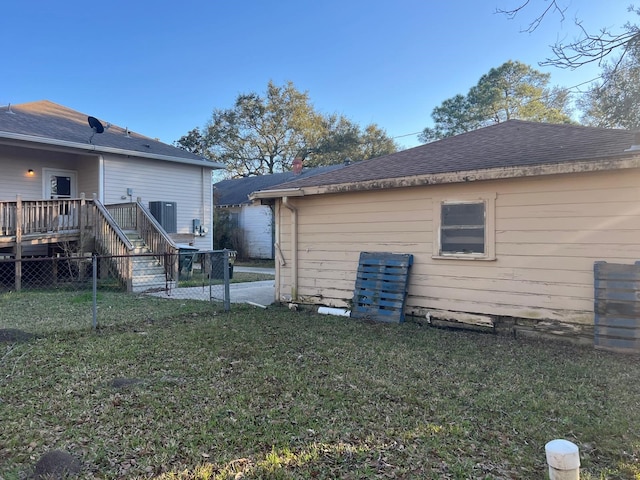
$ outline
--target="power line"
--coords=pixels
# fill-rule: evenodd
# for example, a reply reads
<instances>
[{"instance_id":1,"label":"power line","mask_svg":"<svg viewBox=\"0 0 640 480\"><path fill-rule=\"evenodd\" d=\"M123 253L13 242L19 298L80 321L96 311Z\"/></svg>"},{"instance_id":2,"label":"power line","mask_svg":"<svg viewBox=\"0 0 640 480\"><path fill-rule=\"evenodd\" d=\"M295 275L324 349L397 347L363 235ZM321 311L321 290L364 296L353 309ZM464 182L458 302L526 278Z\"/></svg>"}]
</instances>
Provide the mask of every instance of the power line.
<instances>
[{"instance_id":1,"label":"power line","mask_svg":"<svg viewBox=\"0 0 640 480\"><path fill-rule=\"evenodd\" d=\"M592 83L599 80L603 80L603 75L598 75L598 76L589 80L584 81L578 84L568 87L563 88L560 90L570 91L582 86ZM543 99L547 99L551 97L552 93L548 93L550 94L543 95L539 97L533 98L528 101L523 103L524 106L534 101L538 101ZM403 134L391 137L392 140L405 137L418 135L422 133L422 130L417 132ZM579 93L584 93L583 91Z\"/></svg>"}]
</instances>

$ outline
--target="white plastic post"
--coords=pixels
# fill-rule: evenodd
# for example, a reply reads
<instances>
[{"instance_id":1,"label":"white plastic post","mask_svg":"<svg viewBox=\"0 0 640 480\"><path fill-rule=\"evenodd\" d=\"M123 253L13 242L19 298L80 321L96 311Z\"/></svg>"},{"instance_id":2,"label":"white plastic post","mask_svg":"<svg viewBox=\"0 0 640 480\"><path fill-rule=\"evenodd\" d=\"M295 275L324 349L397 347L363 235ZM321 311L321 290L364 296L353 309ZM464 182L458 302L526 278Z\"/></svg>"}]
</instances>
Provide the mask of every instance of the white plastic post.
<instances>
[{"instance_id":1,"label":"white plastic post","mask_svg":"<svg viewBox=\"0 0 640 480\"><path fill-rule=\"evenodd\" d=\"M550 480L579 480L579 471L580 463L578 446L569 441L561 439L556 439L547 443L545 447L547 461L549 468L549 476Z\"/></svg>"}]
</instances>

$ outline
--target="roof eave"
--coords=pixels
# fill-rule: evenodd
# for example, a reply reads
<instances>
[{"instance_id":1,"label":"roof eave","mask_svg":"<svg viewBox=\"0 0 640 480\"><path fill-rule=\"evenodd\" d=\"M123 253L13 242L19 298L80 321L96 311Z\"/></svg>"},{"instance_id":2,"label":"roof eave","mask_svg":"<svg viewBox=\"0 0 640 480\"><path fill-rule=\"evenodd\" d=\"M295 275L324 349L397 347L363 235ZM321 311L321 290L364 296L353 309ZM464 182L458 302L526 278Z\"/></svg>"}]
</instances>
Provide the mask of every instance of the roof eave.
<instances>
[{"instance_id":1,"label":"roof eave","mask_svg":"<svg viewBox=\"0 0 640 480\"><path fill-rule=\"evenodd\" d=\"M278 189L259 191L254 192L249 195L249 200L253 202L258 200L265 199L275 198L290 197L299 197L305 195L306 189L298 188L292 188L290 189Z\"/></svg>"},{"instance_id":2,"label":"roof eave","mask_svg":"<svg viewBox=\"0 0 640 480\"><path fill-rule=\"evenodd\" d=\"M251 200L274 198L280 198L286 196L293 196L292 191L298 192L295 196L301 196L374 190L418 186L472 182L549 175L593 172L634 168L640 168L640 155L627 153L616 157L608 157L599 159L523 166L504 167L487 169L420 175L336 184L254 192L250 197Z\"/></svg>"},{"instance_id":3,"label":"roof eave","mask_svg":"<svg viewBox=\"0 0 640 480\"><path fill-rule=\"evenodd\" d=\"M42 145L62 147L85 152L96 153L108 153L152 159L199 166L215 169L224 169L225 165L202 158L202 160L189 159L165 155L143 152L112 147L101 146L92 144L87 144L56 139L16 133L0 131L0 139L7 139L22 142L27 142Z\"/></svg>"}]
</instances>

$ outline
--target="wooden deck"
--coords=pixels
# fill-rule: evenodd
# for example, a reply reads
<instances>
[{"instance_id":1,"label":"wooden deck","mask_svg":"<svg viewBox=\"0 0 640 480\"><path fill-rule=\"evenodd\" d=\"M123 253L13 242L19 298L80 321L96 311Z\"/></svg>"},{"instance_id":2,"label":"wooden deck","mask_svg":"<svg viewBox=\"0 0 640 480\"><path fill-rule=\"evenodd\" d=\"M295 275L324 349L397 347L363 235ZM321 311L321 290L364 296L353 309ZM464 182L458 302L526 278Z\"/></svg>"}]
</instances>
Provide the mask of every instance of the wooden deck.
<instances>
[{"instance_id":1,"label":"wooden deck","mask_svg":"<svg viewBox=\"0 0 640 480\"><path fill-rule=\"evenodd\" d=\"M157 256L159 262L164 265L168 254L178 254L178 247L140 201L123 204L104 206L96 198L89 200L82 197L77 199L35 200L23 200L18 196L16 201L0 201L0 254L19 260L26 256L31 256L38 246L43 247L56 245L60 248L69 248L74 256L82 256L95 252L112 257L119 275L127 286L131 290L133 272L131 257L135 252L135 248L124 231L135 230L151 252ZM16 266L16 289L20 290L21 262L17 261ZM164 266L171 272L175 266Z\"/></svg>"},{"instance_id":2,"label":"wooden deck","mask_svg":"<svg viewBox=\"0 0 640 480\"><path fill-rule=\"evenodd\" d=\"M62 237L78 237L93 225L93 202L84 199L44 200L35 200L23 201L18 197L16 201L0 201L0 246L19 246L25 243L49 243L57 241Z\"/></svg>"}]
</instances>

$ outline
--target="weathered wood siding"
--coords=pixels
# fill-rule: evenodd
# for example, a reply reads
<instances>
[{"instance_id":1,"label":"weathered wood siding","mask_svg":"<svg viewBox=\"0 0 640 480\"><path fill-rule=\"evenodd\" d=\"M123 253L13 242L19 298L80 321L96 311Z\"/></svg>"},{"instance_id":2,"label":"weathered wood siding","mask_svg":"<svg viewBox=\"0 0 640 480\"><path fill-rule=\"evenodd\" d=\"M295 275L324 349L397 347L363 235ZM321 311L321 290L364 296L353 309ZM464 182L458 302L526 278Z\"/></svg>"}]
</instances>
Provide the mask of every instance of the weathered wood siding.
<instances>
[{"instance_id":1,"label":"weathered wood siding","mask_svg":"<svg viewBox=\"0 0 640 480\"><path fill-rule=\"evenodd\" d=\"M204 237L196 237L194 246L204 249L212 249L212 194L211 169L197 166L152 160L126 158L119 156L104 156L104 203L109 204L129 201L127 187L133 190L132 200L140 197L146 206L151 201L177 202L177 234L192 234L192 219L198 219L210 232Z\"/></svg>"},{"instance_id":2,"label":"weathered wood siding","mask_svg":"<svg viewBox=\"0 0 640 480\"><path fill-rule=\"evenodd\" d=\"M359 254L362 250L414 254L407 305L407 312L422 315L431 310L464 312L540 320L552 320L593 326L593 263L599 260L621 263L632 263L640 258L640 170L626 170L614 172L576 174L494 181L290 198L298 211L298 294L301 301L347 308L353 292ZM495 194L495 261L488 261L432 258L433 241L439 227L433 224L433 198L456 200L456 196ZM286 265L278 267L277 294L286 301L291 294L291 212L280 203L276 208L279 220L277 239Z\"/></svg>"}]
</instances>

